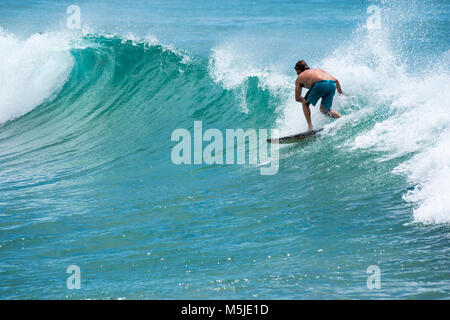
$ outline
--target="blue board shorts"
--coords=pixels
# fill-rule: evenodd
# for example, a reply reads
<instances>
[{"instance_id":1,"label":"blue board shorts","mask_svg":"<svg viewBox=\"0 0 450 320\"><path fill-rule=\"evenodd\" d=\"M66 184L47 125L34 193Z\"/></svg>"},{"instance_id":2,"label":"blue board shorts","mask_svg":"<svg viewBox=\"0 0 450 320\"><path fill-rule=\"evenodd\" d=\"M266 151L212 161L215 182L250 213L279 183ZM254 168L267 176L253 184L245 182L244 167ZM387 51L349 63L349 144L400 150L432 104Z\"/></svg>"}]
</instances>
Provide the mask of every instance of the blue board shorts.
<instances>
[{"instance_id":1,"label":"blue board shorts","mask_svg":"<svg viewBox=\"0 0 450 320\"><path fill-rule=\"evenodd\" d=\"M312 87L310 88L305 96L306 101L314 105L315 106L320 98L322 98L321 105L325 107L327 111L331 111L333 100L335 94L336 88L336 82L333 80L322 80L314 83Z\"/></svg>"}]
</instances>

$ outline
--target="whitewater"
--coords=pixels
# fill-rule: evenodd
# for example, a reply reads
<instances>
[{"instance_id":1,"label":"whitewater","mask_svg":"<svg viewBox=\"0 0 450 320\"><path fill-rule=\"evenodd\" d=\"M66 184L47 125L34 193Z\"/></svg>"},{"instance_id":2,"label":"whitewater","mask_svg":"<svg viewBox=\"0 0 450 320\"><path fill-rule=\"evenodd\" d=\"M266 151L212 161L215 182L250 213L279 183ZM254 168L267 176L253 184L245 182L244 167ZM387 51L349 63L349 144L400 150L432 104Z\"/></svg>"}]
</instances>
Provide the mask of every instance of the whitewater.
<instances>
[{"instance_id":1,"label":"whitewater","mask_svg":"<svg viewBox=\"0 0 450 320\"><path fill-rule=\"evenodd\" d=\"M428 3L378 2L383 19L380 29L367 28L365 18L367 3L356 2L346 8L324 9L319 14L343 17L335 22L345 30L346 38L328 41L331 47L326 49L322 39L307 28L314 24L319 35L326 34L330 26L312 17L305 26L289 15L293 3L275 10L270 3L261 2L255 10L262 18L252 15L235 17L235 23L245 19L244 32L224 23L216 9L191 7L210 29L229 32L210 43L176 36L178 25L169 33L133 30L119 31L90 25L76 32L59 28L23 34L11 24L14 12L5 10L4 20L0 19L0 275L0 298L307 298L449 298L450 151L450 53L448 42L449 5L442 0ZM325 117L312 106L313 126L325 128L322 133L301 143L280 147L280 171L272 177L262 177L256 165L176 165L171 162L171 133L180 127L193 131L194 121L203 121L204 128L278 129L282 136L308 130L300 105L294 100L295 61L305 58L310 66L324 69L340 80L345 96L335 96L334 108L344 116L336 121ZM64 288L65 267L78 264L90 279L79 293ZM366 288L366 268L378 264L383 272L383 290L371 291ZM311 31L299 39L301 49L282 39L285 31L297 29ZM347 19L356 11L364 16L355 22ZM275 31L266 37L257 27ZM189 20L191 30L199 30L196 22ZM148 15L155 9L141 4ZM205 34L206 39L214 39L216 34Z\"/></svg>"}]
</instances>

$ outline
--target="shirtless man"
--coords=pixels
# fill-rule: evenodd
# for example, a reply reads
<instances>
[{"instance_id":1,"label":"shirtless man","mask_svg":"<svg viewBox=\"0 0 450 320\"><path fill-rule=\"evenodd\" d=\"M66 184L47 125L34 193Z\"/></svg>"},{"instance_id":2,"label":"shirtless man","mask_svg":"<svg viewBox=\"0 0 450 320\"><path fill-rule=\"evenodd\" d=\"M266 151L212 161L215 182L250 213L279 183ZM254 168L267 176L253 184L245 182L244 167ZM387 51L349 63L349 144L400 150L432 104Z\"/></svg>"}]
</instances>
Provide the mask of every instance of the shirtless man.
<instances>
[{"instance_id":1,"label":"shirtless man","mask_svg":"<svg viewBox=\"0 0 450 320\"><path fill-rule=\"evenodd\" d=\"M321 112L333 118L340 118L341 116L339 113L331 109L336 89L341 96L343 93L339 81L335 78L323 70L319 69L310 69L304 60L299 60L295 66L295 69L298 76L296 81L295 96L296 101L302 103L305 117L308 124L308 130L313 130L311 119L311 113L309 107L311 103L315 106L319 99L322 98L320 109ZM301 96L302 88L310 88L304 98Z\"/></svg>"}]
</instances>

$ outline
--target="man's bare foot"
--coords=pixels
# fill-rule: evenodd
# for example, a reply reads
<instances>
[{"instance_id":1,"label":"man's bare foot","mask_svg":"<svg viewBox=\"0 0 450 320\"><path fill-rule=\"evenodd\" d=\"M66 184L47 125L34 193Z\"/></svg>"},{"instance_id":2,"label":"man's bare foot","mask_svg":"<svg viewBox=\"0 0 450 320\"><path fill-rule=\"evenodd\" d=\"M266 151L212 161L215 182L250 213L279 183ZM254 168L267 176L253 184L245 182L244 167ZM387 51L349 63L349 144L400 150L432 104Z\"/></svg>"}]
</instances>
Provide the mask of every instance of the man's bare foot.
<instances>
[{"instance_id":1,"label":"man's bare foot","mask_svg":"<svg viewBox=\"0 0 450 320\"><path fill-rule=\"evenodd\" d=\"M330 117L335 118L340 118L341 116L337 111L333 110L328 111L325 107L321 106L320 107L320 111L324 114Z\"/></svg>"},{"instance_id":2,"label":"man's bare foot","mask_svg":"<svg viewBox=\"0 0 450 320\"><path fill-rule=\"evenodd\" d=\"M333 110L332 110L328 112L328 115L333 118L338 118L342 117L339 113Z\"/></svg>"}]
</instances>

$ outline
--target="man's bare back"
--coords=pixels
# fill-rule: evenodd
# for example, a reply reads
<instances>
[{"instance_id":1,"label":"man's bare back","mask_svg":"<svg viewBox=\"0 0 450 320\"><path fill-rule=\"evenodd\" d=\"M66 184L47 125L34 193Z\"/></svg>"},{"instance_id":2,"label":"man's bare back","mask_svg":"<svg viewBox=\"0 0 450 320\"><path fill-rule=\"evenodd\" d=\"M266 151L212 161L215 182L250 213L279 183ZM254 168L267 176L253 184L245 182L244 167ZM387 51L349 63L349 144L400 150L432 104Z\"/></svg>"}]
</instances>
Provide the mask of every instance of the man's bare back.
<instances>
[{"instance_id":1,"label":"man's bare back","mask_svg":"<svg viewBox=\"0 0 450 320\"><path fill-rule=\"evenodd\" d=\"M335 81L338 80L325 71L320 69L309 69L304 71L299 75L298 76L297 80L302 86L303 87L307 88L311 88L314 83L318 81L325 80L331 80Z\"/></svg>"}]
</instances>

